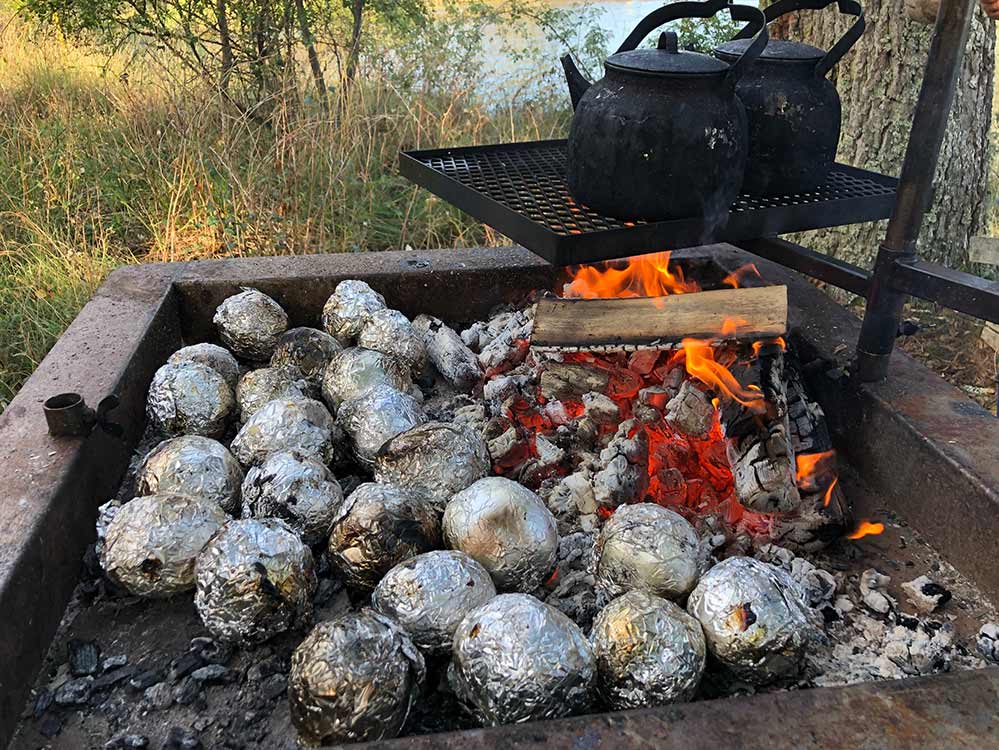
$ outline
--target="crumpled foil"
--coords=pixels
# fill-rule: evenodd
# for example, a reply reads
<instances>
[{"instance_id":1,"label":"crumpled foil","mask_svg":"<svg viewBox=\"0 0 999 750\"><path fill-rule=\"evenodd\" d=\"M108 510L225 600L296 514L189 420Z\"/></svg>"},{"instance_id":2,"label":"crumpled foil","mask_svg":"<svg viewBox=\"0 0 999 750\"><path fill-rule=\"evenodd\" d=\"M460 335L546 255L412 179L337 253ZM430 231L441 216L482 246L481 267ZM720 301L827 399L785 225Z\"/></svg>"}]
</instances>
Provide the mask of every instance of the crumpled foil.
<instances>
[{"instance_id":1,"label":"crumpled foil","mask_svg":"<svg viewBox=\"0 0 999 750\"><path fill-rule=\"evenodd\" d=\"M678 606L660 597L637 591L631 591L614 600L600 611L594 622L590 637L596 659L600 692L612 709L619 710L654 706L690 700L694 697L705 669L706 655L705 639L699 622Z\"/></svg>"},{"instance_id":2,"label":"crumpled foil","mask_svg":"<svg viewBox=\"0 0 999 750\"><path fill-rule=\"evenodd\" d=\"M394 622L368 609L318 624L292 655L288 684L288 694L292 721L302 739L309 743L324 745L395 738L401 732L425 677L425 665L422 655Z\"/></svg>"},{"instance_id":3,"label":"crumpled foil","mask_svg":"<svg viewBox=\"0 0 999 750\"><path fill-rule=\"evenodd\" d=\"M320 388L324 370L335 355L342 351L342 347L334 337L320 330L307 327L298 327L289 330L281 335L270 360L271 367L288 366L298 369L314 388Z\"/></svg>"},{"instance_id":4,"label":"crumpled foil","mask_svg":"<svg viewBox=\"0 0 999 750\"><path fill-rule=\"evenodd\" d=\"M373 312L363 326L357 338L358 346L382 352L392 357L405 366L414 377L418 377L423 371L427 363L427 351L422 336L417 332L408 318L399 311L387 308Z\"/></svg>"},{"instance_id":5,"label":"crumpled foil","mask_svg":"<svg viewBox=\"0 0 999 750\"><path fill-rule=\"evenodd\" d=\"M606 596L615 597L630 590L637 590L674 600L686 594L696 585L700 569L699 540L696 532L690 523L676 512L655 504L641 503L619 507L602 528L595 545L595 556L597 585Z\"/></svg>"},{"instance_id":6,"label":"crumpled foil","mask_svg":"<svg viewBox=\"0 0 999 750\"><path fill-rule=\"evenodd\" d=\"M486 568L501 591L533 591L550 577L556 562L559 540L556 519L535 493L514 481L501 477L486 477L453 496L445 510L442 523L445 541L449 547L465 552Z\"/></svg>"},{"instance_id":7,"label":"crumpled foil","mask_svg":"<svg viewBox=\"0 0 999 750\"><path fill-rule=\"evenodd\" d=\"M377 481L388 482L420 490L433 499L442 511L453 495L489 474L491 464L487 446L480 434L466 425L440 422L427 422L397 435L383 445L375 457L375 476Z\"/></svg>"},{"instance_id":8,"label":"crumpled foil","mask_svg":"<svg viewBox=\"0 0 999 750\"><path fill-rule=\"evenodd\" d=\"M260 466L249 469L242 485L242 517L266 518L270 517L282 519L310 546L325 542L332 527L345 514L344 497L341 487L327 467L310 457L291 451L272 453Z\"/></svg>"},{"instance_id":9,"label":"crumpled foil","mask_svg":"<svg viewBox=\"0 0 999 750\"><path fill-rule=\"evenodd\" d=\"M214 637L228 641L247 643L260 643L290 628L306 626L312 622L312 598L317 586L312 553L293 530L280 519L242 519L230 521L205 547L197 560L195 605L204 624Z\"/></svg>"},{"instance_id":10,"label":"crumpled foil","mask_svg":"<svg viewBox=\"0 0 999 750\"><path fill-rule=\"evenodd\" d=\"M239 509L240 487L243 480L243 473L239 464L226 447L217 441L200 436L182 436L161 442L145 456L136 476L136 490L139 495L178 494L201 498L217 504L228 514L235 514Z\"/></svg>"},{"instance_id":11,"label":"crumpled foil","mask_svg":"<svg viewBox=\"0 0 999 750\"><path fill-rule=\"evenodd\" d=\"M308 399L318 395L300 372L292 367L266 367L246 372L239 381L235 393L241 423L245 423L254 413L267 403L276 399Z\"/></svg>"},{"instance_id":12,"label":"crumpled foil","mask_svg":"<svg viewBox=\"0 0 999 750\"><path fill-rule=\"evenodd\" d=\"M270 453L286 450L294 450L313 457L327 465L333 463L345 438L326 407L320 402L309 399L278 399L265 404L245 423L231 443L232 452L244 467L262 463Z\"/></svg>"},{"instance_id":13,"label":"crumpled foil","mask_svg":"<svg viewBox=\"0 0 999 750\"><path fill-rule=\"evenodd\" d=\"M336 410L344 402L358 398L373 387L383 384L401 392L408 392L412 384L405 368L389 355L369 349L352 347L344 350L333 358L324 372L322 382L322 393L324 401Z\"/></svg>"},{"instance_id":14,"label":"crumpled foil","mask_svg":"<svg viewBox=\"0 0 999 750\"><path fill-rule=\"evenodd\" d=\"M757 684L764 684L786 675L794 674L799 668L807 646L815 632L811 613L807 605L807 595L790 575L781 568L747 557L731 557L714 566L701 579L688 598L687 609L702 625L709 650L718 661L741 679Z\"/></svg>"},{"instance_id":15,"label":"crumpled foil","mask_svg":"<svg viewBox=\"0 0 999 750\"><path fill-rule=\"evenodd\" d=\"M159 597L168 596L193 588L195 583L195 561L205 545L229 519L217 504L203 499L181 495L164 494L135 498L119 508L107 526L99 553L100 562L108 577L134 595Z\"/></svg>"},{"instance_id":16,"label":"crumpled foil","mask_svg":"<svg viewBox=\"0 0 999 750\"><path fill-rule=\"evenodd\" d=\"M471 705L484 723L495 725L560 718L584 711L591 703L596 673L595 658L589 642L576 624L556 609L526 594L502 594L468 614L459 626L454 639L451 677L452 685L460 699Z\"/></svg>"},{"instance_id":17,"label":"crumpled foil","mask_svg":"<svg viewBox=\"0 0 999 750\"><path fill-rule=\"evenodd\" d=\"M351 346L372 313L385 308L385 299L365 282L358 280L346 280L339 283L334 292L325 304L322 315L322 321L327 332L333 336L344 346Z\"/></svg>"},{"instance_id":18,"label":"crumpled foil","mask_svg":"<svg viewBox=\"0 0 999 750\"><path fill-rule=\"evenodd\" d=\"M378 452L388 440L425 422L426 417L415 398L388 386L381 385L371 388L359 397L342 404L337 415L337 422L351 439L356 457L363 465L372 466Z\"/></svg>"},{"instance_id":19,"label":"crumpled foil","mask_svg":"<svg viewBox=\"0 0 999 750\"><path fill-rule=\"evenodd\" d=\"M222 375L229 387L235 391L240 375L240 367L234 355L226 349L215 344L207 343L201 343L184 347L178 350L168 358L167 364L179 364L187 362L196 362L207 366Z\"/></svg>"},{"instance_id":20,"label":"crumpled foil","mask_svg":"<svg viewBox=\"0 0 999 750\"><path fill-rule=\"evenodd\" d=\"M225 299L217 309L213 319L223 343L236 355L248 360L261 362L269 360L281 335L288 327L288 316L276 301L256 289L244 288L243 292Z\"/></svg>"},{"instance_id":21,"label":"crumpled foil","mask_svg":"<svg viewBox=\"0 0 999 750\"><path fill-rule=\"evenodd\" d=\"M459 551L437 550L416 556L397 565L384 576L372 594L372 606L380 612L394 619L421 650L433 655L444 655L450 653L456 628L468 613L492 599L496 594L496 589L487 571L471 557Z\"/></svg>"},{"instance_id":22,"label":"crumpled foil","mask_svg":"<svg viewBox=\"0 0 999 750\"><path fill-rule=\"evenodd\" d=\"M334 527L330 535L328 549L330 561L342 574L350 586L363 590L371 590L392 567L412 557L440 547L440 520L430 501L418 493L388 484L366 483L356 488L346 500L346 514Z\"/></svg>"},{"instance_id":23,"label":"crumpled foil","mask_svg":"<svg viewBox=\"0 0 999 750\"><path fill-rule=\"evenodd\" d=\"M170 436L193 434L216 438L223 436L235 408L234 394L221 374L205 365L194 362L167 364L159 368L154 375L148 392L146 408L147 420L152 427Z\"/></svg>"}]
</instances>

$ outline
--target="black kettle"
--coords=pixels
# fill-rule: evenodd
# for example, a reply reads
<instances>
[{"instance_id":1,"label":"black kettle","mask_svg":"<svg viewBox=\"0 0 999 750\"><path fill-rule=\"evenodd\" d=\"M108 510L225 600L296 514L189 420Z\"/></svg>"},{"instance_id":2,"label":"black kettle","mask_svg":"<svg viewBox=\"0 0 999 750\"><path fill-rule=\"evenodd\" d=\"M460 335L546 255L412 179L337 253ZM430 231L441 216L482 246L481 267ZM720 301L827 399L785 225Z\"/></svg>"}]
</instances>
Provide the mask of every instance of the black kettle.
<instances>
[{"instance_id":1,"label":"black kettle","mask_svg":"<svg viewBox=\"0 0 999 750\"><path fill-rule=\"evenodd\" d=\"M838 93L826 75L860 38L866 26L862 9L855 0L779 0L764 10L768 22L790 12L805 9L821 10L836 1L840 12L858 17L849 30L828 52L804 43L773 39L737 86L737 93L745 106L749 122L749 165L743 187L743 192L763 196L782 196L813 192L823 185L834 162L840 136L841 106ZM752 42L743 30L732 40L715 48L717 59L728 62L740 59Z\"/></svg>"},{"instance_id":2,"label":"black kettle","mask_svg":"<svg viewBox=\"0 0 999 750\"><path fill-rule=\"evenodd\" d=\"M767 44L766 19L761 11L749 5L729 5L726 0L704 2L675 2L652 12L639 23L614 55L605 60L605 78L592 85L582 76L568 55L562 58L575 111L568 140L568 189L576 201L604 214L626 220L660 220L699 216L721 221L740 191L748 150L747 116L735 93L736 84ZM675 33L662 33L657 48L636 49L645 37L664 23L684 17L709 17L726 8L735 20L750 22L744 32L753 38L731 64L703 54L678 49Z\"/></svg>"}]
</instances>

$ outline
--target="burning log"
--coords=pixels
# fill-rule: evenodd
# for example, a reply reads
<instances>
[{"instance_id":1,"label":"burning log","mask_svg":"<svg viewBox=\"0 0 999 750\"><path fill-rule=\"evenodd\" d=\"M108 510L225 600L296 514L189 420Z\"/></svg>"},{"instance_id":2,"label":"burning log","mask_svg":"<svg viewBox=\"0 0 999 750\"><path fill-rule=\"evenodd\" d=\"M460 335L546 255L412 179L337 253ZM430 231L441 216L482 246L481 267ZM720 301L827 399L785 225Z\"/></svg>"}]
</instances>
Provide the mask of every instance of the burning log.
<instances>
[{"instance_id":1,"label":"burning log","mask_svg":"<svg viewBox=\"0 0 999 750\"><path fill-rule=\"evenodd\" d=\"M607 371L584 364L562 363L553 362L546 365L545 369L540 378L541 395L547 400L557 400L570 399L581 400L583 396L591 392L602 393L606 391L611 376Z\"/></svg>"},{"instance_id":2,"label":"burning log","mask_svg":"<svg viewBox=\"0 0 999 750\"><path fill-rule=\"evenodd\" d=\"M644 429L638 429L635 420L629 420L622 423L606 448L601 453L599 458L604 467L595 473L593 480L593 489L596 502L603 509L611 511L623 504L639 502L643 499L648 488L649 476L648 464L649 458L648 438Z\"/></svg>"},{"instance_id":3,"label":"burning log","mask_svg":"<svg viewBox=\"0 0 999 750\"><path fill-rule=\"evenodd\" d=\"M640 347L664 348L668 343L677 343L686 338L711 338L726 327L732 340L755 340L785 335L787 324L787 290L783 285L756 288L732 289L651 298L643 297L600 299L564 299L546 298L539 301L535 318L532 342L533 348L577 349L581 350L634 349Z\"/></svg>"},{"instance_id":4,"label":"burning log","mask_svg":"<svg viewBox=\"0 0 999 750\"><path fill-rule=\"evenodd\" d=\"M417 317L413 322L414 328L423 338L428 358L443 378L456 389L463 392L470 392L479 382L482 375L478 358L468 347L457 333L437 318L424 314Z\"/></svg>"}]
</instances>

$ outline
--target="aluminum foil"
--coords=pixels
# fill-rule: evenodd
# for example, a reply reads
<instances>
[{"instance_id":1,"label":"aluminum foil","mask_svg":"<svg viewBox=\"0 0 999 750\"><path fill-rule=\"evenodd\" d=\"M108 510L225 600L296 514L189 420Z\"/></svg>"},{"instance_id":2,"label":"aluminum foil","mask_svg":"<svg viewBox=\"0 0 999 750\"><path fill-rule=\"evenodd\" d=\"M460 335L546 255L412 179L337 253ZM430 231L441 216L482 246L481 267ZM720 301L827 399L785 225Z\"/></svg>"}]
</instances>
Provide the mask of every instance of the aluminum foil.
<instances>
[{"instance_id":1,"label":"aluminum foil","mask_svg":"<svg viewBox=\"0 0 999 750\"><path fill-rule=\"evenodd\" d=\"M716 565L704 575L689 597L687 609L702 625L709 650L716 659L741 679L758 684L764 684L797 671L814 631L806 595L797 582L781 568L748 557L731 557Z\"/></svg>"},{"instance_id":2,"label":"aluminum foil","mask_svg":"<svg viewBox=\"0 0 999 750\"><path fill-rule=\"evenodd\" d=\"M401 433L384 444L375 457L375 476L377 481L388 482L417 489L431 497L442 511L453 495L489 474L491 464L487 446L480 434L466 425L438 422L428 422Z\"/></svg>"},{"instance_id":3,"label":"aluminum foil","mask_svg":"<svg viewBox=\"0 0 999 750\"><path fill-rule=\"evenodd\" d=\"M317 394L299 370L289 367L266 367L246 372L239 381L235 393L241 423L245 423L254 413L267 403L276 399L308 399Z\"/></svg>"},{"instance_id":4,"label":"aluminum foil","mask_svg":"<svg viewBox=\"0 0 999 750\"><path fill-rule=\"evenodd\" d=\"M101 564L108 577L134 595L159 597L172 595L193 588L195 583L195 562L202 549L229 519L217 504L202 499L180 495L163 494L136 498L122 506L114 515L107 527L99 552Z\"/></svg>"},{"instance_id":5,"label":"aluminum foil","mask_svg":"<svg viewBox=\"0 0 999 750\"><path fill-rule=\"evenodd\" d=\"M249 469L242 485L242 517L266 518L270 517L282 519L310 546L325 542L332 527L344 514L344 497L341 487L327 467L310 457L289 450L271 454L260 466Z\"/></svg>"},{"instance_id":6,"label":"aluminum foil","mask_svg":"<svg viewBox=\"0 0 999 750\"><path fill-rule=\"evenodd\" d=\"M612 601L596 616L590 636L596 659L599 691L611 709L620 710L654 706L690 700L694 697L705 669L706 655L705 639L699 622L678 606L660 597L637 591L631 591Z\"/></svg>"},{"instance_id":7,"label":"aluminum foil","mask_svg":"<svg viewBox=\"0 0 999 750\"><path fill-rule=\"evenodd\" d=\"M381 385L373 387L357 398L343 403L338 413L337 422L351 440L356 458L365 466L372 466L377 453L388 440L425 422L426 418L416 399L389 386Z\"/></svg>"},{"instance_id":8,"label":"aluminum foil","mask_svg":"<svg viewBox=\"0 0 999 750\"><path fill-rule=\"evenodd\" d=\"M338 284L334 292L325 304L322 315L322 321L327 332L333 336L344 346L351 346L374 311L385 309L385 299L366 283L359 280L346 280Z\"/></svg>"},{"instance_id":9,"label":"aluminum foil","mask_svg":"<svg viewBox=\"0 0 999 750\"><path fill-rule=\"evenodd\" d=\"M223 347L209 343L201 343L181 348L169 357L166 364L179 364L189 362L196 362L207 366L222 375L229 387L235 391L240 375L240 366L233 354Z\"/></svg>"},{"instance_id":10,"label":"aluminum foil","mask_svg":"<svg viewBox=\"0 0 999 750\"><path fill-rule=\"evenodd\" d=\"M460 624L454 637L452 683L458 698L471 705L484 723L495 725L560 718L584 711L591 703L596 671L594 654L588 641L578 626L564 614L531 596L523 594L503 594L468 614Z\"/></svg>"},{"instance_id":11,"label":"aluminum foil","mask_svg":"<svg viewBox=\"0 0 999 750\"><path fill-rule=\"evenodd\" d=\"M226 447L217 441L199 436L183 436L162 442L146 455L136 475L136 490L139 495L178 494L196 497L215 503L228 514L236 514L239 509L240 487L243 480L243 473L239 464Z\"/></svg>"},{"instance_id":12,"label":"aluminum foil","mask_svg":"<svg viewBox=\"0 0 999 750\"><path fill-rule=\"evenodd\" d=\"M333 409L338 409L343 402L358 398L371 388L380 385L385 385L401 392L408 392L411 386L410 378L404 367L388 355L369 349L351 347L335 356L325 370L322 381L322 394L325 401Z\"/></svg>"},{"instance_id":13,"label":"aluminum foil","mask_svg":"<svg viewBox=\"0 0 999 750\"><path fill-rule=\"evenodd\" d=\"M595 553L597 585L606 596L615 597L631 590L637 590L667 598L675 599L687 594L696 584L699 573L699 542L697 534L692 525L676 512L655 504L641 503L619 507L603 526L596 542Z\"/></svg>"},{"instance_id":14,"label":"aluminum foil","mask_svg":"<svg viewBox=\"0 0 999 750\"><path fill-rule=\"evenodd\" d=\"M395 738L400 733L425 678L424 660L414 645L394 622L368 609L355 613L348 613L330 621L320 623L292 654L288 685L288 695L292 721L302 739L311 744L324 745Z\"/></svg>"},{"instance_id":15,"label":"aluminum foil","mask_svg":"<svg viewBox=\"0 0 999 750\"><path fill-rule=\"evenodd\" d=\"M318 401L307 399L278 399L268 403L261 408L246 422L232 441L231 451L244 467L261 464L271 452L294 450L314 458L329 466L337 458L344 439L343 434L324 405Z\"/></svg>"},{"instance_id":16,"label":"aluminum foil","mask_svg":"<svg viewBox=\"0 0 999 750\"><path fill-rule=\"evenodd\" d=\"M456 628L467 614L496 596L496 590L487 570L462 551L438 550L416 556L397 565L384 576L372 593L372 606L381 613L394 619L422 651L434 655L450 654Z\"/></svg>"},{"instance_id":17,"label":"aluminum foil","mask_svg":"<svg viewBox=\"0 0 999 750\"><path fill-rule=\"evenodd\" d=\"M215 438L223 437L235 407L234 395L222 375L205 365L194 362L167 364L159 368L154 375L147 396L146 412L148 423L154 428L169 436L192 434Z\"/></svg>"},{"instance_id":18,"label":"aluminum foil","mask_svg":"<svg viewBox=\"0 0 999 750\"><path fill-rule=\"evenodd\" d=\"M238 356L248 360L262 362L269 360L281 336L288 327L288 317L278 303L268 296L255 289L244 288L243 292L225 299L217 309L213 319L223 343Z\"/></svg>"},{"instance_id":19,"label":"aluminum foil","mask_svg":"<svg viewBox=\"0 0 999 750\"><path fill-rule=\"evenodd\" d=\"M357 339L358 346L382 352L392 357L407 368L413 377L418 377L427 365L427 351L422 337L415 329L409 319L399 311L385 308L372 313L360 332Z\"/></svg>"},{"instance_id":20,"label":"aluminum foil","mask_svg":"<svg viewBox=\"0 0 999 750\"><path fill-rule=\"evenodd\" d=\"M346 514L334 527L330 535L328 550L331 563L337 567L351 587L363 590L372 590L387 572L400 562L440 547L440 522L432 504L419 493L387 484L365 483L356 488L346 500Z\"/></svg>"},{"instance_id":21,"label":"aluminum foil","mask_svg":"<svg viewBox=\"0 0 999 750\"><path fill-rule=\"evenodd\" d=\"M207 544L197 559L195 605L204 624L215 638L242 643L260 643L286 630L310 625L312 616L312 596L317 586L312 553L287 524L277 519L241 519L231 521Z\"/></svg>"},{"instance_id":22,"label":"aluminum foil","mask_svg":"<svg viewBox=\"0 0 999 750\"><path fill-rule=\"evenodd\" d=\"M270 361L271 367L288 366L298 369L314 388L320 389L323 372L333 357L341 351L342 347L334 337L317 329L305 327L298 327L286 331L279 339Z\"/></svg>"},{"instance_id":23,"label":"aluminum foil","mask_svg":"<svg viewBox=\"0 0 999 750\"><path fill-rule=\"evenodd\" d=\"M442 525L447 546L465 552L486 568L501 591L533 591L550 577L556 562L559 540L555 518L535 493L514 481L501 477L489 477L479 480L454 496L445 509Z\"/></svg>"}]
</instances>

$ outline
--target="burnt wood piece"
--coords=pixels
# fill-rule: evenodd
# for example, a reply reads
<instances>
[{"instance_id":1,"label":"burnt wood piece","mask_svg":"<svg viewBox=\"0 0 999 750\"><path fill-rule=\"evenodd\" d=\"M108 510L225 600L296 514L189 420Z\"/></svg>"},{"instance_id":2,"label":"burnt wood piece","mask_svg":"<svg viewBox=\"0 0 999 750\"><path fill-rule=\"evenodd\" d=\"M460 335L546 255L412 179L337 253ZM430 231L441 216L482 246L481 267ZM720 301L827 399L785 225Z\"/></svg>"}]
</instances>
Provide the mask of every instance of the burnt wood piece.
<instances>
[{"instance_id":1,"label":"burnt wood piece","mask_svg":"<svg viewBox=\"0 0 999 750\"><path fill-rule=\"evenodd\" d=\"M784 357L781 345L769 343L759 347L758 354L748 367L739 369L735 374L745 387L756 385L762 394L762 410L759 405L747 406L737 400L727 399L722 406L721 425L727 441L727 452L734 479L736 496L744 507L757 513L788 513L796 510L802 502L796 484L795 462L791 442L786 386L784 379Z\"/></svg>"},{"instance_id":2,"label":"burnt wood piece","mask_svg":"<svg viewBox=\"0 0 999 750\"><path fill-rule=\"evenodd\" d=\"M688 338L723 338L727 340L755 340L783 336L787 329L787 289L783 286L731 289L649 298L579 299L544 298L538 302L531 345L536 348L569 348L585 350L627 349L637 347L667 347ZM734 322L732 330L728 332L725 324Z\"/></svg>"}]
</instances>

